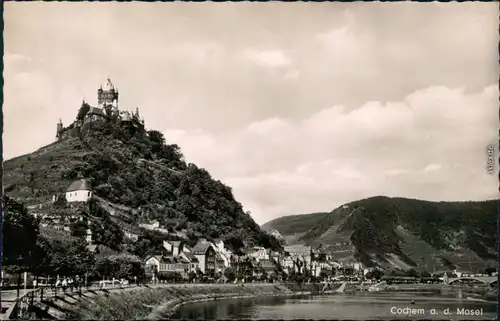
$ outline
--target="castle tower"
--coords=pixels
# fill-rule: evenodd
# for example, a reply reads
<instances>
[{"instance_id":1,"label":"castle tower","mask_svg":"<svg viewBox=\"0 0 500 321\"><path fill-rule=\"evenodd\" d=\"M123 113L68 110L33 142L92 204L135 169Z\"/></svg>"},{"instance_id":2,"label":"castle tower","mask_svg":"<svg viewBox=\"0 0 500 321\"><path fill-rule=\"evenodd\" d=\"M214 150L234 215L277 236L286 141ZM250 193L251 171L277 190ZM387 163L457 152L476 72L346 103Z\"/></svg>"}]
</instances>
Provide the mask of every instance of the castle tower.
<instances>
[{"instance_id":1,"label":"castle tower","mask_svg":"<svg viewBox=\"0 0 500 321\"><path fill-rule=\"evenodd\" d=\"M104 84L104 86L101 86L98 90L97 97L98 95L98 106L99 108L103 108L110 105L112 106L114 112L118 112L118 98L119 96L118 91L114 86L109 78L108 78Z\"/></svg>"},{"instance_id":2,"label":"castle tower","mask_svg":"<svg viewBox=\"0 0 500 321\"><path fill-rule=\"evenodd\" d=\"M60 118L58 124L57 122L57 127L56 138L59 139L60 139L63 129L63 124L61 119Z\"/></svg>"}]
</instances>

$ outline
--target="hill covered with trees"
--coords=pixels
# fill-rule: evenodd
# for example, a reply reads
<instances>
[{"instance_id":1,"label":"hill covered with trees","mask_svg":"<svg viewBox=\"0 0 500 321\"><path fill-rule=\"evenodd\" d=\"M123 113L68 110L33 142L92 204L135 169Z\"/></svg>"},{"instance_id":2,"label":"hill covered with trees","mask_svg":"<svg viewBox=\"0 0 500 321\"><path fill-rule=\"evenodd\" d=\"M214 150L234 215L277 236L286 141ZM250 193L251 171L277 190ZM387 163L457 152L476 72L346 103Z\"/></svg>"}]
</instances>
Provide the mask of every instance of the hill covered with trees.
<instances>
[{"instance_id":1,"label":"hill covered with trees","mask_svg":"<svg viewBox=\"0 0 500 321\"><path fill-rule=\"evenodd\" d=\"M341 258L357 260L369 265L404 268L419 267L429 270L457 267L469 270L492 264L496 261L497 219L498 201L468 202L434 202L402 198L392 198L379 196L353 202L342 206L329 213L323 213L285 217L266 223L263 228L274 228L284 235L302 234L294 243L304 243L312 245L322 245ZM308 231L303 230L311 225Z\"/></svg>"},{"instance_id":2,"label":"hill covered with trees","mask_svg":"<svg viewBox=\"0 0 500 321\"><path fill-rule=\"evenodd\" d=\"M71 223L72 235L82 238L87 226L92 230L94 241L119 254L130 253L144 256L160 249L163 239L184 239L192 245L200 238L223 238L230 248L237 249L245 245L260 245L272 248L279 247L279 243L273 237L262 231L252 218L234 198L230 187L211 177L209 172L185 161L179 146L167 143L162 133L154 130L149 131L131 126L125 126L111 119L82 125L77 137L72 137L41 148L33 153L8 160L4 163L4 186L7 195L28 208L30 213L46 217L58 216ZM88 179L94 190L95 198L84 206L69 206L63 202L52 202L53 195L63 195L70 183L81 178ZM141 230L138 223L148 223L157 220L169 233ZM132 231L140 237L135 243L125 239L125 231Z\"/></svg>"}]
</instances>

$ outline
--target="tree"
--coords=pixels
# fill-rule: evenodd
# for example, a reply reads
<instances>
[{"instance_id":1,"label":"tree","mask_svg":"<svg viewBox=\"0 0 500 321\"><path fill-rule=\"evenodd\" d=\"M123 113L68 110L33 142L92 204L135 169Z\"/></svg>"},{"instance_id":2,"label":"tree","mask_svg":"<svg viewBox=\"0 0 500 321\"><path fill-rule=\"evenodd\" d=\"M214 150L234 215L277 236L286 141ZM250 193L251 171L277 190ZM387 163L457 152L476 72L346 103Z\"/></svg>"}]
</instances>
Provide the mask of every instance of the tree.
<instances>
[{"instance_id":1,"label":"tree","mask_svg":"<svg viewBox=\"0 0 500 321\"><path fill-rule=\"evenodd\" d=\"M344 275L350 276L354 275L354 268L350 267L345 267L343 270Z\"/></svg>"},{"instance_id":2,"label":"tree","mask_svg":"<svg viewBox=\"0 0 500 321\"><path fill-rule=\"evenodd\" d=\"M374 279L379 280L383 277L384 274L382 270L378 269L374 269L372 272L372 275Z\"/></svg>"},{"instance_id":3,"label":"tree","mask_svg":"<svg viewBox=\"0 0 500 321\"><path fill-rule=\"evenodd\" d=\"M99 222L92 222L90 228L92 232L93 238L95 243L104 245L110 248L110 249L118 251L123 241L124 235L123 231L114 223L106 216ZM103 224L105 227L104 229Z\"/></svg>"},{"instance_id":4,"label":"tree","mask_svg":"<svg viewBox=\"0 0 500 321\"><path fill-rule=\"evenodd\" d=\"M89 111L90 109L90 105L85 102L83 102L78 112L77 116L77 120L82 121L83 121L85 117Z\"/></svg>"},{"instance_id":5,"label":"tree","mask_svg":"<svg viewBox=\"0 0 500 321\"><path fill-rule=\"evenodd\" d=\"M485 274L488 274L490 276L495 272L497 271L497 268L495 267L489 267L485 269Z\"/></svg>"},{"instance_id":6,"label":"tree","mask_svg":"<svg viewBox=\"0 0 500 321\"><path fill-rule=\"evenodd\" d=\"M147 133L151 142L154 143L161 145L164 145L165 143L165 139L163 133L159 132L161 131L153 130L151 130L147 132Z\"/></svg>"},{"instance_id":7,"label":"tree","mask_svg":"<svg viewBox=\"0 0 500 321\"><path fill-rule=\"evenodd\" d=\"M97 275L101 277L121 279L127 279L129 280L135 277L139 279L145 277L146 272L143 266L141 259L136 256L128 254L118 254L116 255L111 255L107 257L101 257L97 259L94 270Z\"/></svg>"},{"instance_id":8,"label":"tree","mask_svg":"<svg viewBox=\"0 0 500 321\"><path fill-rule=\"evenodd\" d=\"M415 277L413 278L419 277L419 273L414 269L413 268L408 270L407 270L405 274L407 275L405 276L411 277Z\"/></svg>"},{"instance_id":9,"label":"tree","mask_svg":"<svg viewBox=\"0 0 500 321\"><path fill-rule=\"evenodd\" d=\"M114 266L114 262L107 257L99 257L96 261L94 268L94 273L101 278L108 278L112 277L117 268L118 267Z\"/></svg>"},{"instance_id":10,"label":"tree","mask_svg":"<svg viewBox=\"0 0 500 321\"><path fill-rule=\"evenodd\" d=\"M37 240L36 246L34 251L32 255L32 261L35 265L31 268L31 272L36 276L48 276L53 275L52 264L52 256L51 252L52 250L49 242L44 237L40 236Z\"/></svg>"},{"instance_id":11,"label":"tree","mask_svg":"<svg viewBox=\"0 0 500 321\"><path fill-rule=\"evenodd\" d=\"M164 280L168 282L181 281L182 279L182 277L180 273L171 271L162 271L157 274L157 278L160 280Z\"/></svg>"},{"instance_id":12,"label":"tree","mask_svg":"<svg viewBox=\"0 0 500 321\"><path fill-rule=\"evenodd\" d=\"M52 240L50 247L50 270L55 274L66 276L83 275L91 271L95 261L94 255L86 248L87 245L84 240L71 241L69 244L66 242L59 240Z\"/></svg>"},{"instance_id":13,"label":"tree","mask_svg":"<svg viewBox=\"0 0 500 321\"><path fill-rule=\"evenodd\" d=\"M240 249L244 248L244 244L241 238L234 235L230 235L224 240L224 244L229 248L236 252L237 254L241 253Z\"/></svg>"},{"instance_id":14,"label":"tree","mask_svg":"<svg viewBox=\"0 0 500 321\"><path fill-rule=\"evenodd\" d=\"M189 281L189 282L193 282L193 279L194 281L197 277L196 273L192 271L190 271L187 275L187 277Z\"/></svg>"},{"instance_id":15,"label":"tree","mask_svg":"<svg viewBox=\"0 0 500 321\"><path fill-rule=\"evenodd\" d=\"M71 224L70 228L72 237L73 236L80 237L85 237L87 233L88 225L86 222L82 221L78 221L76 222Z\"/></svg>"},{"instance_id":16,"label":"tree","mask_svg":"<svg viewBox=\"0 0 500 321\"><path fill-rule=\"evenodd\" d=\"M114 277L121 279L132 279L133 277L142 278L145 276L145 271L143 265L143 263L139 257L133 255L125 254L119 254L121 255L111 256L109 259L117 263L113 266L118 266L118 270L115 272Z\"/></svg>"},{"instance_id":17,"label":"tree","mask_svg":"<svg viewBox=\"0 0 500 321\"><path fill-rule=\"evenodd\" d=\"M39 222L34 216L30 215L25 207L21 204L11 199L7 196L3 196L3 203L4 220L3 225L3 250L2 263L7 269L13 272L18 272L29 271L34 267L38 265L37 261L40 257L37 251L37 241L39 234Z\"/></svg>"},{"instance_id":18,"label":"tree","mask_svg":"<svg viewBox=\"0 0 500 321\"><path fill-rule=\"evenodd\" d=\"M258 242L259 242L259 244L265 248L269 248L274 250L278 250L282 248L282 244L281 243L277 238L272 235L268 234L267 232L261 231Z\"/></svg>"},{"instance_id":19,"label":"tree","mask_svg":"<svg viewBox=\"0 0 500 321\"><path fill-rule=\"evenodd\" d=\"M431 274L427 271L422 271L420 276L426 278L431 277Z\"/></svg>"},{"instance_id":20,"label":"tree","mask_svg":"<svg viewBox=\"0 0 500 321\"><path fill-rule=\"evenodd\" d=\"M236 278L236 274L233 268L229 267L227 267L224 272L224 276L227 280L229 282L233 282Z\"/></svg>"}]
</instances>

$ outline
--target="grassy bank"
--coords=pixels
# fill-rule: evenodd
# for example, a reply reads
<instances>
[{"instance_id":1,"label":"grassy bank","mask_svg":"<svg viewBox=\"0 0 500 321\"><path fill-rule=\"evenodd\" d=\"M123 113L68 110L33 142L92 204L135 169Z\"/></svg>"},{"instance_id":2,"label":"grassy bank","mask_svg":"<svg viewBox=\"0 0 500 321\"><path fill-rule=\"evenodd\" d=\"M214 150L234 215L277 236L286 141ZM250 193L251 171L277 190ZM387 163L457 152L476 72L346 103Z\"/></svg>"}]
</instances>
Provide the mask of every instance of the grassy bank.
<instances>
[{"instance_id":1,"label":"grassy bank","mask_svg":"<svg viewBox=\"0 0 500 321\"><path fill-rule=\"evenodd\" d=\"M225 284L180 284L178 285L163 285L152 287L144 287L112 291L99 295L85 297L70 305L64 306L65 312L65 319L101 320L110 319L159 319L169 314L182 304L197 301L236 298L267 296L285 296L297 294L307 294L316 293L321 290L322 285L314 284L293 285L287 284L247 284L243 285Z\"/></svg>"}]
</instances>

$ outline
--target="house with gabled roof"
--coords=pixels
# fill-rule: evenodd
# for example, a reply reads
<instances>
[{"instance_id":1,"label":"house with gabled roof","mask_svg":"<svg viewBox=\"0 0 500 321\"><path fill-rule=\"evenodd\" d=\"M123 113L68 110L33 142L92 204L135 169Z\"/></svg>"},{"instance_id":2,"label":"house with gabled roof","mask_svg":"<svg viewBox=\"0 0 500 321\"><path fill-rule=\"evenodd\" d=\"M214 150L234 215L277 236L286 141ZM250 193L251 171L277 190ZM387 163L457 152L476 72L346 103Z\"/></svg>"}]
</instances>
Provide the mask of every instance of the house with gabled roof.
<instances>
[{"instance_id":1,"label":"house with gabled roof","mask_svg":"<svg viewBox=\"0 0 500 321\"><path fill-rule=\"evenodd\" d=\"M204 242L200 241L192 248L192 252L197 259L198 259L199 265L200 270L205 274L210 273L215 273L216 269L216 252L212 244L208 242Z\"/></svg>"},{"instance_id":2,"label":"house with gabled roof","mask_svg":"<svg viewBox=\"0 0 500 321\"><path fill-rule=\"evenodd\" d=\"M187 268L187 272L196 272L199 267L199 262L196 256L191 252L183 252L178 256L181 258L186 262Z\"/></svg>"},{"instance_id":3,"label":"house with gabled roof","mask_svg":"<svg viewBox=\"0 0 500 321\"><path fill-rule=\"evenodd\" d=\"M178 240L174 241L168 240L164 240L163 242L163 246L166 250L168 252L173 254L171 255L178 255L183 252L190 252L191 250L185 243L184 241L180 241Z\"/></svg>"},{"instance_id":4,"label":"house with gabled roof","mask_svg":"<svg viewBox=\"0 0 500 321\"><path fill-rule=\"evenodd\" d=\"M65 195L67 202L85 202L91 199L93 195L93 192L90 183L85 179L80 179L70 184L66 191Z\"/></svg>"}]
</instances>

